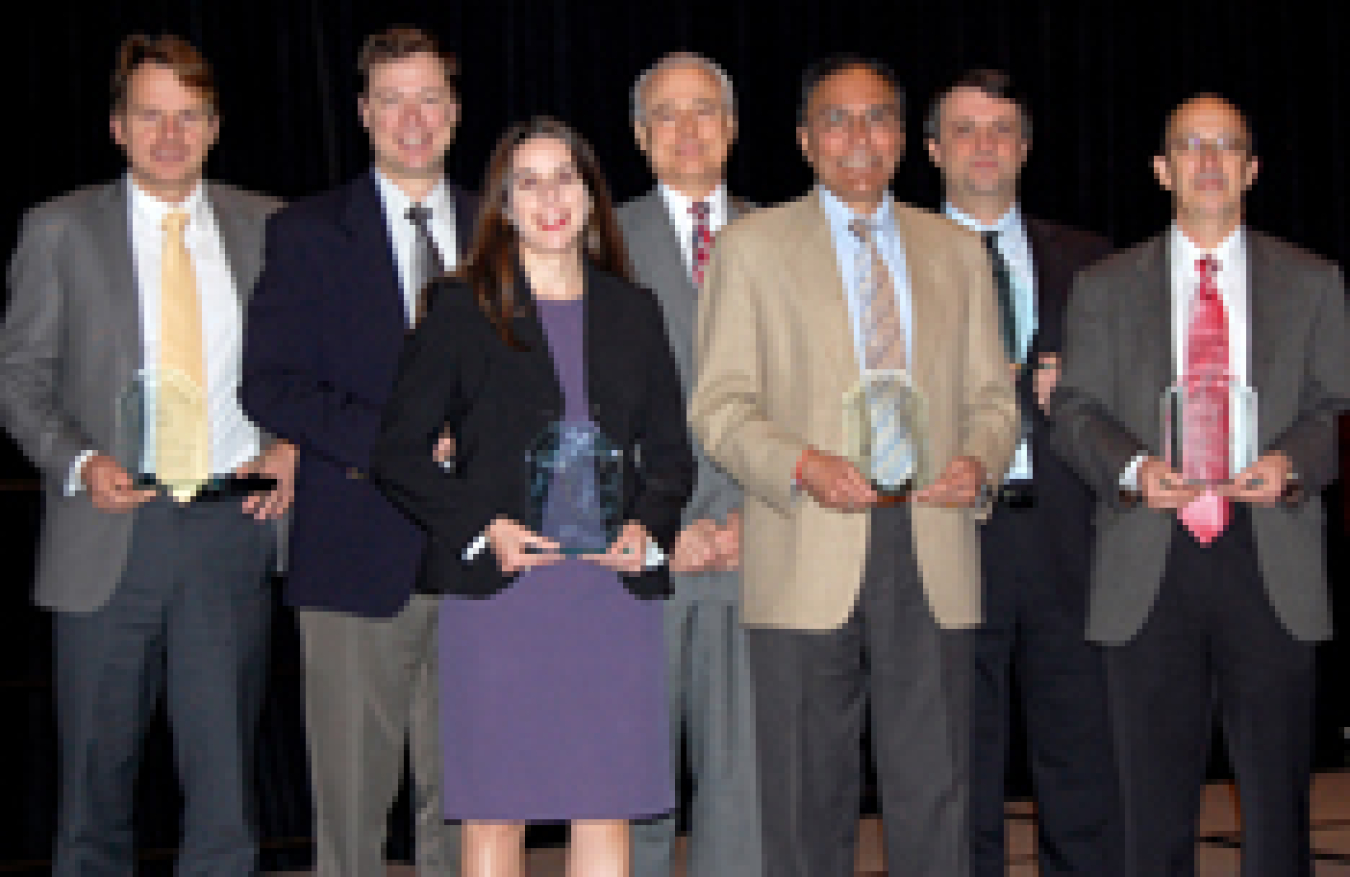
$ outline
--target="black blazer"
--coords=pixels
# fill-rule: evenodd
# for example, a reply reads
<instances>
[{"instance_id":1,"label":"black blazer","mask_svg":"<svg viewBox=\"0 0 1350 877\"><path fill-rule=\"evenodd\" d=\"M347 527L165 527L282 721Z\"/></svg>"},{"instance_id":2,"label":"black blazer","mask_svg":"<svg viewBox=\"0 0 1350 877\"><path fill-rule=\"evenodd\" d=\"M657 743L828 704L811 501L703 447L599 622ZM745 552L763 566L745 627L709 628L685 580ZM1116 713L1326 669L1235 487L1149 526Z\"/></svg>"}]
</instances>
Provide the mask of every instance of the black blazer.
<instances>
[{"instance_id":1,"label":"black blazer","mask_svg":"<svg viewBox=\"0 0 1350 877\"><path fill-rule=\"evenodd\" d=\"M364 475L407 332L407 317L383 205L372 170L337 188L297 202L273 216L267 227L265 263L245 319L240 398L247 414L265 428L299 447L285 601L294 607L331 609L367 617L390 617L402 609L411 594L425 543L424 533L371 485ZM448 184L455 204L459 253L466 253L475 217L476 199L453 184Z\"/></svg>"},{"instance_id":2,"label":"black blazer","mask_svg":"<svg viewBox=\"0 0 1350 877\"><path fill-rule=\"evenodd\" d=\"M528 469L523 460L530 444L548 424L562 417L563 400L542 327L525 281L519 283L514 329L527 350L513 350L502 341L462 280L439 281L432 308L407 343L372 456L372 476L389 497L428 531L429 542L421 575L428 590L465 595L491 595L511 583L489 549L464 562L465 550L497 515L524 521L529 503ZM583 321L586 382L592 420L624 450L624 519L639 521L668 553L680 525L681 510L692 492L695 471L678 374L657 301L648 291L586 265ZM628 590L638 597L662 597L671 590L665 565L623 579ZM446 425L454 432L457 452L452 472L433 462L432 447Z\"/></svg>"}]
</instances>

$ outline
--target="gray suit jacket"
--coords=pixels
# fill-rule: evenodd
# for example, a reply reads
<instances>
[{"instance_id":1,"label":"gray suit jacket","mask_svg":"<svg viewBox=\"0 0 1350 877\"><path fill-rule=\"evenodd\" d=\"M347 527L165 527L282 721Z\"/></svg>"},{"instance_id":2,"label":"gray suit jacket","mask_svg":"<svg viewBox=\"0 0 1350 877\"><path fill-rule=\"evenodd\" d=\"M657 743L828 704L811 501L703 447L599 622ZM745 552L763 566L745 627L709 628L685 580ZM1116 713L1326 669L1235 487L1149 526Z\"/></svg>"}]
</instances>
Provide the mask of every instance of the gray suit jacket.
<instances>
[{"instance_id":1,"label":"gray suit jacket","mask_svg":"<svg viewBox=\"0 0 1350 877\"><path fill-rule=\"evenodd\" d=\"M653 190L622 205L617 213L637 282L655 293L663 311L668 338L677 361L686 403L693 387L695 374L694 345L699 291L694 285L685 266L680 243L659 190ZM697 474L694 494L684 509L683 525L704 517L723 521L728 513L741 506L740 489L725 471L712 462L695 442ZM734 601L739 599L739 575L724 573L673 576L676 592L697 599L707 598ZM749 207L733 197L729 205L729 221L733 221Z\"/></svg>"},{"instance_id":2,"label":"gray suit jacket","mask_svg":"<svg viewBox=\"0 0 1350 877\"><path fill-rule=\"evenodd\" d=\"M35 598L40 605L63 611L90 611L102 605L113 592L125 564L134 515L96 511L85 492L67 498L63 489L72 462L84 449L95 449L125 460L129 449L118 447L116 399L142 364L139 305L131 248L127 180L123 179L76 190L33 208L24 217L17 246L8 268L9 308L0 331L0 422L42 474L45 510L39 549ZM265 218L278 204L273 199L211 182L206 190L240 296L247 298L260 271Z\"/></svg>"},{"instance_id":3,"label":"gray suit jacket","mask_svg":"<svg viewBox=\"0 0 1350 877\"><path fill-rule=\"evenodd\" d=\"M1173 528L1173 515L1123 501L1117 486L1122 472L1137 452L1161 457L1159 398L1173 380L1171 277L1166 233L1104 260L1078 276L1068 310L1064 375L1052 400L1056 444L1097 495L1096 544L1087 636L1104 644L1126 642L1140 630L1159 591ZM1290 456L1308 499L1295 506L1250 508L1262 576L1274 611L1294 637L1309 642L1331 636L1321 492L1337 471L1337 413L1350 406L1345 289L1337 266L1285 242L1248 230L1247 243L1250 308L1250 381L1258 395L1258 450L1280 450Z\"/></svg>"}]
</instances>

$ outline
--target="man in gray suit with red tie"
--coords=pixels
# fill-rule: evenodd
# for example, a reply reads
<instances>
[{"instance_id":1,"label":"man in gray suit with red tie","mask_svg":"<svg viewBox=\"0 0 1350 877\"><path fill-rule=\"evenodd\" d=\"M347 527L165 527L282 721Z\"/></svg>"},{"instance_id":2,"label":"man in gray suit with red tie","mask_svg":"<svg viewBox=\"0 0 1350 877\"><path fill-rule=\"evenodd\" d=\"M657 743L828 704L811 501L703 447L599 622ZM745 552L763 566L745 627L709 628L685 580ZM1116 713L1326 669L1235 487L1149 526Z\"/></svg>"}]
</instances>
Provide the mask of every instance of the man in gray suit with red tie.
<instances>
[{"instance_id":1,"label":"man in gray suit with red tie","mask_svg":"<svg viewBox=\"0 0 1350 877\"><path fill-rule=\"evenodd\" d=\"M739 623L740 490L729 476L699 452L696 491L684 510L683 525L670 561L674 591L664 610L671 712L672 772L680 777L680 742L685 742L692 785L687 871L691 875L759 874L761 870L753 707L744 634ZM637 281L653 291L660 302L687 396L693 385L695 323L700 286L715 235L749 207L728 193L724 180L726 162L736 134L735 98L731 80L720 66L704 56L683 52L662 56L637 79L631 96L635 137L657 179L657 188L621 206L619 218ZM674 813L633 824L632 855L634 877L665 877L670 874L677 819Z\"/></svg>"},{"instance_id":2,"label":"man in gray suit with red tie","mask_svg":"<svg viewBox=\"0 0 1350 877\"><path fill-rule=\"evenodd\" d=\"M219 133L218 101L210 67L194 46L173 35L124 39L113 78L112 135L127 157L128 174L112 182L80 189L36 207L26 215L9 271L10 304L0 335L0 420L42 475L45 502L35 600L54 611L55 690L60 776L59 817L52 872L56 875L130 874L135 866L132 803L144 732L163 690L185 802L177 873L229 877L257 873L257 839L252 817L252 746L261 704L271 598L267 576L277 547L274 521L288 505L295 449L263 437L237 404L242 306L260 270L264 222L275 200L203 179L204 162ZM177 386L179 404L156 406L147 444L131 425L144 420L131 406L136 378L157 374L160 402ZM221 476L248 472L274 476L277 488L242 500L222 497ZM174 483L173 493L139 487L131 472L144 469Z\"/></svg>"},{"instance_id":3,"label":"man in gray suit with red tie","mask_svg":"<svg viewBox=\"0 0 1350 877\"><path fill-rule=\"evenodd\" d=\"M370 454L407 330L425 309L421 292L429 277L452 269L467 246L474 217L474 201L444 176L444 157L456 132L461 108L454 84L456 60L420 29L395 27L367 38L357 62L364 86L357 105L374 153L374 168L346 184L297 203L277 214L267 227L267 265L250 305L241 393L245 407L258 421L301 448L286 599L299 612L307 729L316 816L317 873L355 877L382 873L387 817L398 790L407 745L411 751L416 861L422 874L458 874L458 828L445 822L441 808L437 657L438 595L413 591L424 543L424 533L366 480Z\"/></svg>"},{"instance_id":4,"label":"man in gray suit with red tie","mask_svg":"<svg viewBox=\"0 0 1350 877\"><path fill-rule=\"evenodd\" d=\"M1211 94L1187 100L1169 116L1154 173L1173 198L1175 222L1166 231L1079 274L1069 308L1064 374L1051 401L1056 443L1097 495L1095 552L1087 635L1104 646L1109 702L1120 772L1127 839L1126 871L1134 877L1194 874L1195 829L1214 718L1219 718L1237 779L1243 823L1242 875L1311 875L1309 812L1315 643L1331 637L1321 491L1337 474L1337 414L1350 405L1345 289L1337 266L1244 224L1244 199L1258 172L1249 122L1233 104ZM1172 413L1184 426L1178 455L1166 452L1159 402L1173 385L1186 391ZM1236 386L1252 387L1257 398L1253 459L1232 449L1249 423Z\"/></svg>"}]
</instances>

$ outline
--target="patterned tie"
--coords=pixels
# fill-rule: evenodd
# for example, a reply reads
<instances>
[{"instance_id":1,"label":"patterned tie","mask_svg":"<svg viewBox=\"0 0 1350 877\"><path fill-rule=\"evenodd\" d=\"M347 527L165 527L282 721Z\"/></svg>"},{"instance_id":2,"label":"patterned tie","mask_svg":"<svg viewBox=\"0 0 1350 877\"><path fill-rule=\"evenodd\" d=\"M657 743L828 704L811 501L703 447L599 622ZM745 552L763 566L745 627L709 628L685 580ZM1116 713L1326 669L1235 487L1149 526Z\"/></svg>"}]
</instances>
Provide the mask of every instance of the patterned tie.
<instances>
[{"instance_id":1,"label":"patterned tie","mask_svg":"<svg viewBox=\"0 0 1350 877\"><path fill-rule=\"evenodd\" d=\"M1016 313L1013 302L1011 276L1008 264L997 246L998 231L985 231L981 233L983 242L990 256L992 265L1000 319L1000 331L1009 362L1016 363L1020 361L1017 339Z\"/></svg>"},{"instance_id":2,"label":"patterned tie","mask_svg":"<svg viewBox=\"0 0 1350 877\"><path fill-rule=\"evenodd\" d=\"M864 336L864 367L869 370L904 370L907 366L906 339L896 303L891 276L878 250L869 223L860 219L853 219L848 227L862 244L856 255L855 268Z\"/></svg>"},{"instance_id":3,"label":"patterned tie","mask_svg":"<svg viewBox=\"0 0 1350 877\"><path fill-rule=\"evenodd\" d=\"M191 498L208 476L209 433L205 400L204 362L201 311L193 266L184 235L189 214L175 210L163 218L164 239L161 263L159 351L160 388L156 406L156 450L155 471L159 479L170 486L171 495L180 502Z\"/></svg>"},{"instance_id":4,"label":"patterned tie","mask_svg":"<svg viewBox=\"0 0 1350 877\"><path fill-rule=\"evenodd\" d=\"M697 201L690 205L689 212L694 217L691 277L696 287L701 287L706 265L710 256L713 240L709 220L711 209L707 201Z\"/></svg>"},{"instance_id":5,"label":"patterned tie","mask_svg":"<svg viewBox=\"0 0 1350 877\"><path fill-rule=\"evenodd\" d=\"M1183 383L1186 392L1183 410L1183 478L1214 483L1229 478L1229 355L1226 311L1217 287L1218 262L1212 257L1203 257L1196 262L1199 281L1188 329ZM1180 511L1180 521L1200 544L1207 544L1223 532L1231 518L1230 502L1209 488Z\"/></svg>"},{"instance_id":6,"label":"patterned tie","mask_svg":"<svg viewBox=\"0 0 1350 877\"><path fill-rule=\"evenodd\" d=\"M425 205L415 204L407 208L406 217L414 227L416 234L416 241L412 280L415 292L415 303L411 322L415 323L425 314L428 304L425 297L425 287L429 281L445 273L444 262L430 232L431 209Z\"/></svg>"}]
</instances>

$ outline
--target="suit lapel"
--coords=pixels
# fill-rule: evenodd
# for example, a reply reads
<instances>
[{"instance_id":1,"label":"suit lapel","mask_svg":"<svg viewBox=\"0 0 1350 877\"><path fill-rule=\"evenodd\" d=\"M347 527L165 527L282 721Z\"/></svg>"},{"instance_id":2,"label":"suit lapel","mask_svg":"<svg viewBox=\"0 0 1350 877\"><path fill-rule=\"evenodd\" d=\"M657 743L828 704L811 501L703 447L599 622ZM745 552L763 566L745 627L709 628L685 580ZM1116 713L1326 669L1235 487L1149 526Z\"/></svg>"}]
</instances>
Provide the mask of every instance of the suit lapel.
<instances>
[{"instance_id":1,"label":"suit lapel","mask_svg":"<svg viewBox=\"0 0 1350 877\"><path fill-rule=\"evenodd\" d=\"M124 178L108 185L100 197L90 229L97 249L96 262L106 272L109 296L112 300L111 317L115 322L113 328L121 344L121 349L128 373L142 367L143 350L139 288L134 266L129 210L129 182Z\"/></svg>"},{"instance_id":2,"label":"suit lapel","mask_svg":"<svg viewBox=\"0 0 1350 877\"><path fill-rule=\"evenodd\" d=\"M791 291L803 300L803 313L811 323L806 329L810 334L821 337L820 351L826 360L821 366L837 373L860 374L860 369L855 349L849 307L831 231L818 191L814 190L798 202L798 220L793 238L785 242L783 252L797 254L786 274L792 281Z\"/></svg>"},{"instance_id":3,"label":"suit lapel","mask_svg":"<svg viewBox=\"0 0 1350 877\"><path fill-rule=\"evenodd\" d=\"M1290 335L1286 330L1289 309L1282 307L1284 300L1279 291L1281 286L1263 239L1248 229L1247 236L1250 355L1250 384L1257 388L1273 386L1270 371L1279 340Z\"/></svg>"},{"instance_id":4,"label":"suit lapel","mask_svg":"<svg viewBox=\"0 0 1350 877\"><path fill-rule=\"evenodd\" d=\"M1133 332L1121 366L1138 374L1138 382L1128 382L1147 394L1139 403L1139 416L1143 422L1134 428L1144 430L1138 437L1152 447L1159 441L1158 407L1162 392L1176 381L1173 338L1171 259L1168 231L1147 242L1139 252L1133 290L1124 293L1139 303L1137 307L1123 309L1116 313L1132 313L1135 317L1135 325L1121 330Z\"/></svg>"},{"instance_id":5,"label":"suit lapel","mask_svg":"<svg viewBox=\"0 0 1350 877\"><path fill-rule=\"evenodd\" d=\"M941 290L955 288L932 258L930 249L917 244L916 234L907 214L900 204L896 203L892 206L896 229L903 246L910 298L911 322L911 347L909 351L910 373L916 387L921 390L935 385L932 372L937 352L929 350L928 339L955 337L944 325L950 312L945 306Z\"/></svg>"},{"instance_id":6,"label":"suit lapel","mask_svg":"<svg viewBox=\"0 0 1350 877\"><path fill-rule=\"evenodd\" d=\"M205 196L219 231L222 247L235 282L237 296L242 303L248 300L261 268L261 255L256 245L257 233L251 226L249 218L240 211L232 210L227 197L218 187L206 183Z\"/></svg>"},{"instance_id":7,"label":"suit lapel","mask_svg":"<svg viewBox=\"0 0 1350 877\"><path fill-rule=\"evenodd\" d=\"M401 335L407 328L407 313L383 205L371 171L356 180L349 186L347 202L342 212L341 224L348 236L352 249L352 279L377 300L376 310L387 331L396 328Z\"/></svg>"}]
</instances>

